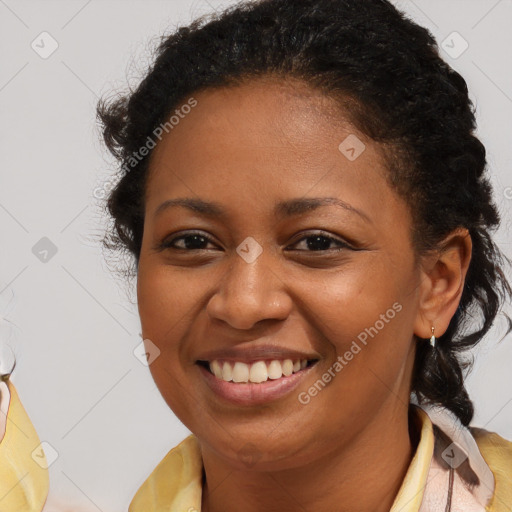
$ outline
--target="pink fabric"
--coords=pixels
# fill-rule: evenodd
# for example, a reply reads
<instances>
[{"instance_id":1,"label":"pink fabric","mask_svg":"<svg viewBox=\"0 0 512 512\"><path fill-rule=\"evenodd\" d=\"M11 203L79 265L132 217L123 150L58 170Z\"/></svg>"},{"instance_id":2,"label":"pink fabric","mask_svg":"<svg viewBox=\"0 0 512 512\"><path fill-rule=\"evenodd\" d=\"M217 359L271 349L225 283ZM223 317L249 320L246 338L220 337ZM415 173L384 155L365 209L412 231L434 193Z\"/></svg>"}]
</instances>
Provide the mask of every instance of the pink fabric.
<instances>
[{"instance_id":1,"label":"pink fabric","mask_svg":"<svg viewBox=\"0 0 512 512\"><path fill-rule=\"evenodd\" d=\"M435 443L434 453L432 457L428 474L422 503L419 512L445 512L449 491L450 470L453 466L453 488L450 512L486 512L486 506L494 495L495 484L494 477L490 469L480 453L476 442L469 429L463 426L455 415L445 408L422 406L434 425Z\"/></svg>"}]
</instances>

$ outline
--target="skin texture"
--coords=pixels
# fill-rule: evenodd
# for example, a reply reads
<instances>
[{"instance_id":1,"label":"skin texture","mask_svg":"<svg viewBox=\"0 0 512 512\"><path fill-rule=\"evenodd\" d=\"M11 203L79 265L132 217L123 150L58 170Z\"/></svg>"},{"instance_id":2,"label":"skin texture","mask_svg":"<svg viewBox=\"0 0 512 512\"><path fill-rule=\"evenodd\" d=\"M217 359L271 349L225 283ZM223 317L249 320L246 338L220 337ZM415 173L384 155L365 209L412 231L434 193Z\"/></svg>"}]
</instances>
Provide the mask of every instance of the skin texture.
<instances>
[{"instance_id":1,"label":"skin texture","mask_svg":"<svg viewBox=\"0 0 512 512\"><path fill-rule=\"evenodd\" d=\"M464 229L450 234L439 251L415 260L412 244L409 207L388 185L379 146L362 135L342 117L333 100L299 82L274 80L268 77L230 88L210 89L195 94L198 105L158 144L152 155L146 193L144 234L138 272L138 301L143 335L162 351L149 367L161 394L178 417L200 440L206 477L203 493L203 510L208 512L320 510L389 512L416 448L416 428L407 418L415 345L414 335L429 339L432 324L438 337L446 330L459 302L471 252L471 239ZM251 347L265 342L315 355L319 360L294 392L273 402L255 406L237 406L221 400L208 388L195 361L208 351L227 347ZM402 308L307 405L300 403L297 393L308 390L350 347L359 334L374 324L397 302ZM304 197L337 197L362 212L369 220L338 206L326 206L291 217L275 217L273 211L275 202ZM186 197L218 202L226 209L226 218L213 219L180 206L154 214L164 200ZM199 231L209 239L197 250L160 249L159 244L188 230ZM349 161L337 147L351 133L365 143L367 149L354 161ZM247 263L235 250L250 235L264 250L253 263ZM334 239L323 251L308 249L306 238L319 232ZM352 246L337 252L337 239ZM183 238L174 244L186 248Z\"/></svg>"}]
</instances>

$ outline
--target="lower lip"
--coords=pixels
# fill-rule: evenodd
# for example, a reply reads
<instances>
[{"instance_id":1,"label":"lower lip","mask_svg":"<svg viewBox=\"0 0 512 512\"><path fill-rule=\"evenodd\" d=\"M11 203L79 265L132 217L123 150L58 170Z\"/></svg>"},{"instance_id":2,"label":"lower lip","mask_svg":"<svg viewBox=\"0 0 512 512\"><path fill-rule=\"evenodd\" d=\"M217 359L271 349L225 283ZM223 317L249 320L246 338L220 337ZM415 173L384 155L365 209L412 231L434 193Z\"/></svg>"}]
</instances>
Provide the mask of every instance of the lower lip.
<instances>
[{"instance_id":1,"label":"lower lip","mask_svg":"<svg viewBox=\"0 0 512 512\"><path fill-rule=\"evenodd\" d=\"M207 384L214 393L225 400L233 404L249 406L263 404L276 400L285 396L293 391L315 365L309 366L289 376L273 380L268 380L262 383L243 383L227 382L216 377L204 367L198 364L199 369Z\"/></svg>"}]
</instances>

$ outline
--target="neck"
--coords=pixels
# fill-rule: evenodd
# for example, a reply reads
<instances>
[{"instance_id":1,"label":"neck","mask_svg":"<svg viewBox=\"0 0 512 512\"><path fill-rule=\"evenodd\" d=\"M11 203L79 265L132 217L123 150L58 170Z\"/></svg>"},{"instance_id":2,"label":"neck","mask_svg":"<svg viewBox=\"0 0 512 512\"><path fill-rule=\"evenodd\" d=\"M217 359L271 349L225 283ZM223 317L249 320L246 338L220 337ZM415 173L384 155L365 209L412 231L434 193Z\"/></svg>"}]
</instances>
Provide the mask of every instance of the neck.
<instances>
[{"instance_id":1,"label":"neck","mask_svg":"<svg viewBox=\"0 0 512 512\"><path fill-rule=\"evenodd\" d=\"M262 510L269 512L279 512L295 510L335 510L339 512L389 512L404 478L419 441L415 423L401 403L399 409L377 418L346 445L334 450L326 457L312 461L308 465L274 472L242 471L235 469L203 450L203 459L206 477L204 482L202 512L258 512Z\"/></svg>"}]
</instances>

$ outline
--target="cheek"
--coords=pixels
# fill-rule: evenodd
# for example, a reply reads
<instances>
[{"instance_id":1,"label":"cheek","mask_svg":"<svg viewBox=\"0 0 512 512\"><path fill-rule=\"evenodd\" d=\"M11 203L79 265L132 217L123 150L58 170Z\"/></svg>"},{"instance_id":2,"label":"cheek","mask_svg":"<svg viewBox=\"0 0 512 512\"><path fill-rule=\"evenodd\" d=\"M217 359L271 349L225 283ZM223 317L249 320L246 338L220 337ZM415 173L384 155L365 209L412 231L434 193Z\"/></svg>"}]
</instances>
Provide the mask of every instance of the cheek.
<instances>
[{"instance_id":1,"label":"cheek","mask_svg":"<svg viewBox=\"0 0 512 512\"><path fill-rule=\"evenodd\" d=\"M353 266L332 275L322 283L304 288L303 299L305 304L315 305L309 316L315 327L331 350L329 357L332 366L336 360L342 365L334 369L334 373L344 373L345 379L334 379L340 384L352 388L364 383L379 385L379 378L391 384L408 358L414 315L414 305L409 292L412 275L407 272L407 261L400 271L376 256L365 264Z\"/></svg>"},{"instance_id":2,"label":"cheek","mask_svg":"<svg viewBox=\"0 0 512 512\"><path fill-rule=\"evenodd\" d=\"M167 405L183 420L191 414L190 409L194 409L194 403L190 396L191 392L190 383L186 384L186 373L188 369L183 357L182 343L194 314L193 308L197 303L191 290L191 283L169 268L161 265L152 265L143 261L139 268L137 288L138 307L143 337L158 347L159 355L151 363L149 367L152 377Z\"/></svg>"},{"instance_id":3,"label":"cheek","mask_svg":"<svg viewBox=\"0 0 512 512\"><path fill-rule=\"evenodd\" d=\"M390 272L388 267L379 259L378 255L370 255L355 264L324 276L313 282L309 279L308 286L303 288L300 294L304 304L312 309L320 332L331 332L334 337L334 341L338 339L343 342L353 338L378 322L377 329L382 330L382 322L388 320L394 320L398 315L397 309L402 309L403 305L392 307L396 302L400 302L405 278L404 273L399 274ZM381 320L381 314L386 318Z\"/></svg>"},{"instance_id":4,"label":"cheek","mask_svg":"<svg viewBox=\"0 0 512 512\"><path fill-rule=\"evenodd\" d=\"M187 318L187 314L197 302L195 299L194 288L191 282L171 272L169 268L164 266L152 266L147 264L140 266L137 283L138 309L144 336L162 343L168 336L173 337L173 326L177 332Z\"/></svg>"}]
</instances>

